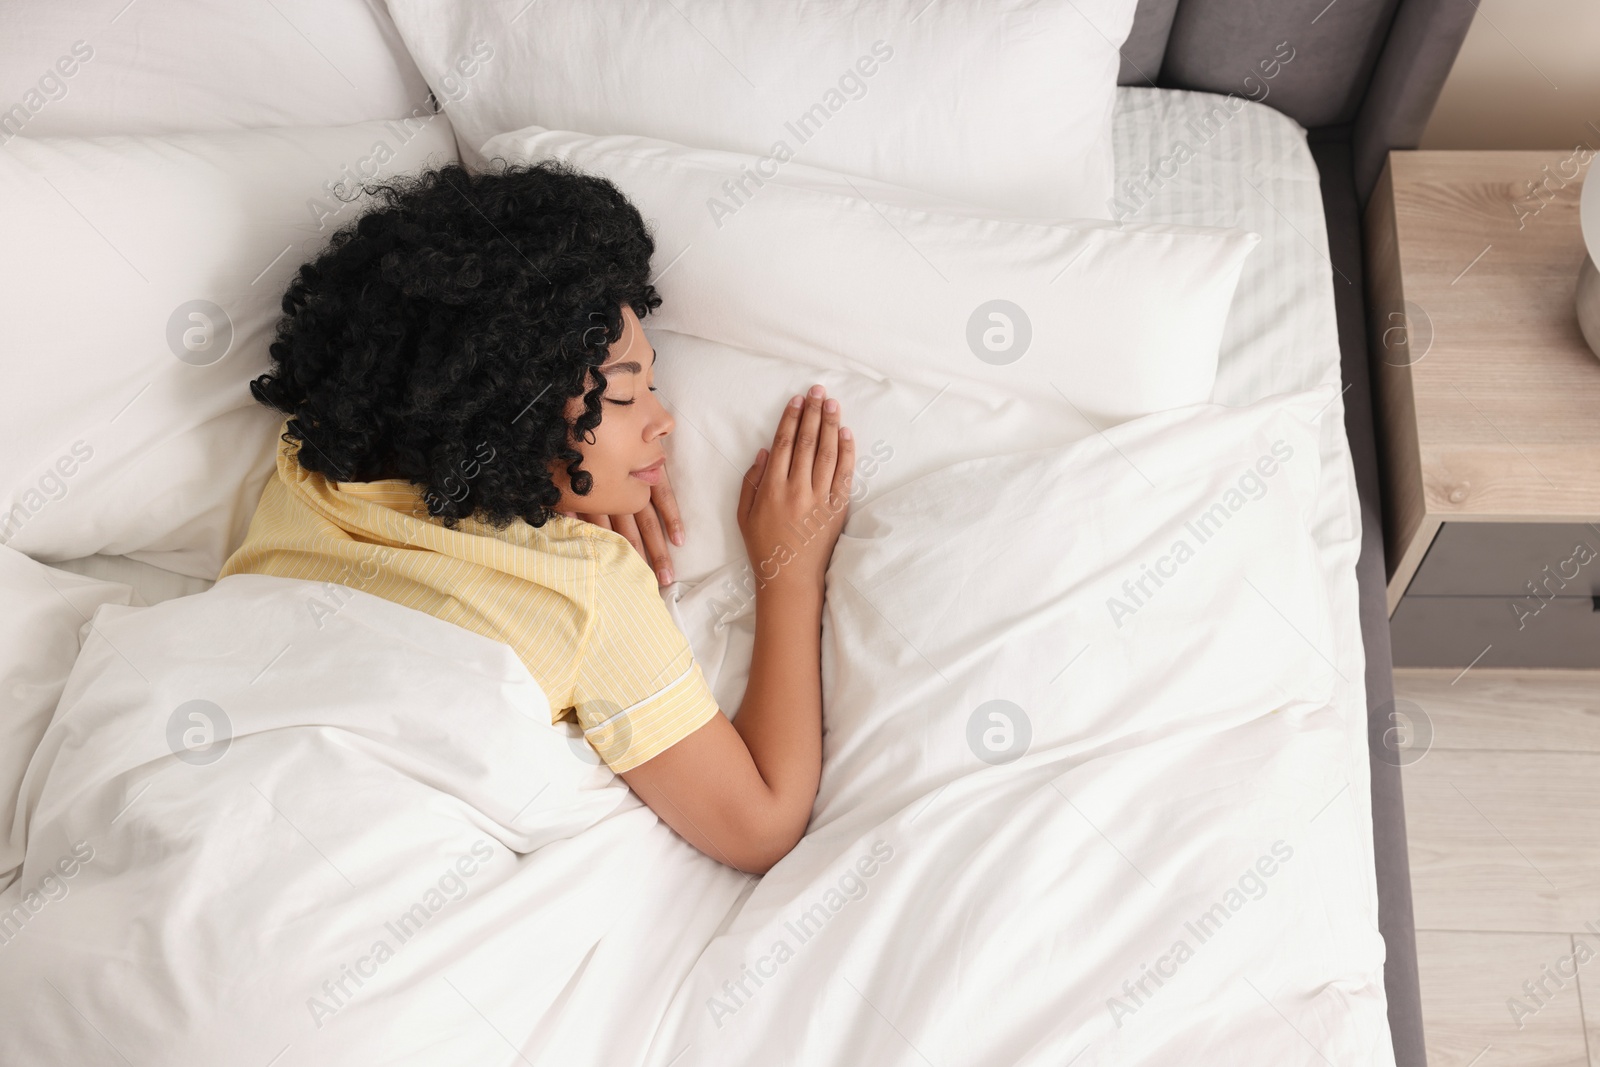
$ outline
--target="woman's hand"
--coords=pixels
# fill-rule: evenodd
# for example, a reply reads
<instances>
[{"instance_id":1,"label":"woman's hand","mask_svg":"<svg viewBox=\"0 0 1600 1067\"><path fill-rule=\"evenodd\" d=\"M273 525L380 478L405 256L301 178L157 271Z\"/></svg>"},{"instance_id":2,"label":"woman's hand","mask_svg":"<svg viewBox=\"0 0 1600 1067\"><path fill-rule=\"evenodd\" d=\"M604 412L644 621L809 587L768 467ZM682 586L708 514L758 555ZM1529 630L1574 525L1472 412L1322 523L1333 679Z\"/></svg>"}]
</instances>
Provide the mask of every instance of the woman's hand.
<instances>
[{"instance_id":1,"label":"woman's hand","mask_svg":"<svg viewBox=\"0 0 1600 1067\"><path fill-rule=\"evenodd\" d=\"M667 542L669 535L672 545L681 546L684 542L683 524L668 474L668 468L663 467L661 481L652 487L650 504L635 515L609 516L578 513L575 517L622 534L651 566L661 587L671 585L674 579Z\"/></svg>"},{"instance_id":2,"label":"woman's hand","mask_svg":"<svg viewBox=\"0 0 1600 1067\"><path fill-rule=\"evenodd\" d=\"M781 415L771 449L760 449L742 484L737 518L759 589L774 585L794 585L820 593L827 565L847 517L855 458L855 445L850 429L842 427L839 401L825 398L825 388L815 384L806 397L794 397Z\"/></svg>"}]
</instances>

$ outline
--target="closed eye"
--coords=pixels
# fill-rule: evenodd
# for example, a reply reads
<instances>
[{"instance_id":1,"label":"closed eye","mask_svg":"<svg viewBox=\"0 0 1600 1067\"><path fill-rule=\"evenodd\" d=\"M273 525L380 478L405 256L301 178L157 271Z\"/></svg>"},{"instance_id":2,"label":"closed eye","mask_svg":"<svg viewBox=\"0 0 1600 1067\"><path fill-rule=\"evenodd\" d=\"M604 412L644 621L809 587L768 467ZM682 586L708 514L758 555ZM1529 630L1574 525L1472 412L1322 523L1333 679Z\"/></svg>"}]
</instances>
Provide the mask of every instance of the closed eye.
<instances>
[{"instance_id":1,"label":"closed eye","mask_svg":"<svg viewBox=\"0 0 1600 1067\"><path fill-rule=\"evenodd\" d=\"M622 406L628 406L635 403L635 399L620 400L606 397L605 400L615 405ZM655 386L649 386L649 391L657 391Z\"/></svg>"}]
</instances>

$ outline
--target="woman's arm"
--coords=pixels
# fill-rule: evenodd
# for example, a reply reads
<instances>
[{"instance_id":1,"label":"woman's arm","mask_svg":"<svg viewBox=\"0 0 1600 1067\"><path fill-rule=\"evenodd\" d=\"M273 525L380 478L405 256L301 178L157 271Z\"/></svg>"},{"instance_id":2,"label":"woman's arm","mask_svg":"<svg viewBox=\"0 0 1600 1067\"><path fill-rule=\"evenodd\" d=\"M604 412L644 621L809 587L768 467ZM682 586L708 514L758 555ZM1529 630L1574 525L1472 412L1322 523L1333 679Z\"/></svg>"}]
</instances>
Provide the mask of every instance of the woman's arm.
<instances>
[{"instance_id":1,"label":"woman's arm","mask_svg":"<svg viewBox=\"0 0 1600 1067\"><path fill-rule=\"evenodd\" d=\"M820 629L825 569L847 515L854 461L854 440L840 425L840 408L817 387L799 404L792 402L780 420L770 454L764 448L744 478L738 518L757 581L755 642L747 690L734 722L719 714L678 743L620 777L673 828L703 852L741 870L762 874L794 847L806 829L821 775Z\"/></svg>"}]
</instances>

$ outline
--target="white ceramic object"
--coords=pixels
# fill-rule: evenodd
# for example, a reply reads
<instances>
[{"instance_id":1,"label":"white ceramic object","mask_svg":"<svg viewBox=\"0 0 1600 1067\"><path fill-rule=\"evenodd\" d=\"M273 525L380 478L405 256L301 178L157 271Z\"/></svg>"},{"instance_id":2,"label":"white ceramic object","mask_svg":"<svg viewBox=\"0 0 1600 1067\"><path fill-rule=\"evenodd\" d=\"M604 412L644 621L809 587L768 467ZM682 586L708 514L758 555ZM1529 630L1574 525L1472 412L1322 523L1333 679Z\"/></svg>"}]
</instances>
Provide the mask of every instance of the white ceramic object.
<instances>
[{"instance_id":1,"label":"white ceramic object","mask_svg":"<svg viewBox=\"0 0 1600 1067\"><path fill-rule=\"evenodd\" d=\"M1600 358L1600 270L1596 266L1596 258L1600 256L1600 178L1595 177L1600 168L1591 164L1582 194L1580 210L1581 224L1588 254L1580 270L1576 288L1576 309L1580 329L1591 350Z\"/></svg>"},{"instance_id":2,"label":"white ceramic object","mask_svg":"<svg viewBox=\"0 0 1600 1067\"><path fill-rule=\"evenodd\" d=\"M1581 197L1580 206L1581 227L1591 260L1600 255L1600 178L1595 177L1600 168L1591 164Z\"/></svg>"}]
</instances>

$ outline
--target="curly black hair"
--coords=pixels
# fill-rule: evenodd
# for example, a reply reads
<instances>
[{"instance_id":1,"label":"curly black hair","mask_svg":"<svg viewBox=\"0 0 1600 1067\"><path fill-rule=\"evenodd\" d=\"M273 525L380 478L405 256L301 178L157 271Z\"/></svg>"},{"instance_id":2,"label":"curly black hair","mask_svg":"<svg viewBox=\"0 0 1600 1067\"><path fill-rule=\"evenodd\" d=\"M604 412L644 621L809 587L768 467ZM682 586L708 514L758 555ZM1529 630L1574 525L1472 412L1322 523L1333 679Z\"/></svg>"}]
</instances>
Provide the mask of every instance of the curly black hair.
<instances>
[{"instance_id":1,"label":"curly black hair","mask_svg":"<svg viewBox=\"0 0 1600 1067\"><path fill-rule=\"evenodd\" d=\"M334 234L325 250L300 268L284 294L270 371L250 383L254 399L288 415L283 440L300 442L299 464L335 480L359 482L401 477L420 487L428 512L452 528L464 517L502 528L517 518L541 527L561 498L550 471L562 460L574 492L583 495L593 487L572 439L586 439L600 422L605 380L597 369L624 330L623 303L642 319L662 303L648 279L654 242L641 215L614 184L556 159L471 172L454 163L361 188L373 200L364 212ZM568 401L583 396L583 414L567 419Z\"/></svg>"}]
</instances>

